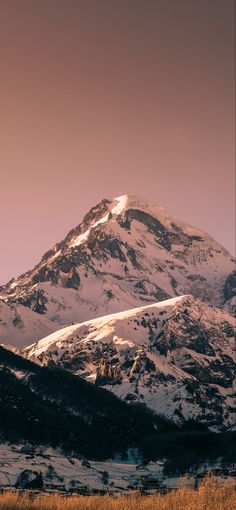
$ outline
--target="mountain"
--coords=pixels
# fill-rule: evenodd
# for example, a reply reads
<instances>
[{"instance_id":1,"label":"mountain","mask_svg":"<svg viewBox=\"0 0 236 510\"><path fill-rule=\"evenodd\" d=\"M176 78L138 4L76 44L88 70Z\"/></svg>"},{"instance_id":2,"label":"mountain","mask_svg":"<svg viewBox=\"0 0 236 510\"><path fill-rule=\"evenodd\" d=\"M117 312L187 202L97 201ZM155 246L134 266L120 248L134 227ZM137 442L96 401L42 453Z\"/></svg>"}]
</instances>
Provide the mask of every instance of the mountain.
<instances>
[{"instance_id":1,"label":"mountain","mask_svg":"<svg viewBox=\"0 0 236 510\"><path fill-rule=\"evenodd\" d=\"M227 429L235 423L235 369L235 337L236 329L233 317L190 296L181 296L157 303L125 311L64 328L24 349L23 354L38 363L52 367L58 366L108 389L124 400L130 402L143 402L158 413L181 423L185 420L193 419L217 430Z\"/></svg>"},{"instance_id":2,"label":"mountain","mask_svg":"<svg viewBox=\"0 0 236 510\"><path fill-rule=\"evenodd\" d=\"M73 451L91 458L106 458L118 451L122 451L134 445L144 436L155 433L160 427L173 428L167 421L154 415L144 408L139 406L131 406L120 400L111 393L65 371L41 367L7 350L0 346L0 442L7 441L18 443L25 441L62 448L66 451Z\"/></svg>"},{"instance_id":3,"label":"mountain","mask_svg":"<svg viewBox=\"0 0 236 510\"><path fill-rule=\"evenodd\" d=\"M48 251L34 268L23 275L13 279L6 285L0 288L0 299L14 307L21 305L33 313L35 319L24 316L22 307L18 310L23 322L15 326L13 318L5 325L0 323L0 339L19 345L26 345L42 337L42 328L48 328L48 334L62 326L95 318L106 314L113 313L148 304L184 294L191 294L214 306L225 307L230 311L234 311L233 297L235 284L235 265L233 257L206 233L181 221L161 207L143 198L125 195L111 200L104 199L85 216L81 224L69 232L65 239ZM32 322L37 320L41 324L32 331Z\"/></svg>"}]
</instances>

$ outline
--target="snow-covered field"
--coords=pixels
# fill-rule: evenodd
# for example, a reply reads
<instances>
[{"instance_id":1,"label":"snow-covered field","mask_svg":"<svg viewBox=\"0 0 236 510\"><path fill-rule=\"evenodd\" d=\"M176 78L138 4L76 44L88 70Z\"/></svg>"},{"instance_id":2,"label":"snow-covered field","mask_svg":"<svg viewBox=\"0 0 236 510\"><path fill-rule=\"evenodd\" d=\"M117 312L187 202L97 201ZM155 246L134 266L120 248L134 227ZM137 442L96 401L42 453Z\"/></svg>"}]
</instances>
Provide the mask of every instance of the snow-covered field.
<instances>
[{"instance_id":1,"label":"snow-covered field","mask_svg":"<svg viewBox=\"0 0 236 510\"><path fill-rule=\"evenodd\" d=\"M204 463L184 477L178 476L171 477L163 474L164 461L152 462L144 466L137 464L137 457L136 452L130 451L127 461L121 461L118 457L116 461L109 461L103 462L83 460L72 456L66 456L58 450L38 448L34 448L15 444L0 444L0 488L7 488L14 487L17 482L19 475L24 472L29 481L34 479L38 473L42 473L45 490L56 490L75 491L86 487L89 491L98 491L109 490L112 492L120 492L137 489L149 479L157 483L161 487L166 488L185 486L194 487L197 476L203 476L210 471L215 470L216 473L221 467L221 459L216 460L213 464ZM230 477L230 470L233 474L233 466L229 466L227 479L235 484L235 478L231 475ZM224 477L221 473L222 481Z\"/></svg>"},{"instance_id":2,"label":"snow-covered field","mask_svg":"<svg viewBox=\"0 0 236 510\"><path fill-rule=\"evenodd\" d=\"M134 459L124 462L117 460L117 462L108 461L104 462L92 461L83 461L77 458L63 455L59 450L36 448L33 454L30 447L25 447L27 452L21 452L24 447L17 445L0 444L0 486L14 486L20 473L25 470L29 470L33 472L41 472L46 483L51 483L56 487L63 484L67 490L81 486L87 486L92 489L105 489L109 484L117 489L124 490L130 485L138 485L141 476L149 473L162 478L163 462L151 463L146 468L142 468L137 469ZM108 474L109 483L106 486L103 482L103 474L105 470Z\"/></svg>"}]
</instances>

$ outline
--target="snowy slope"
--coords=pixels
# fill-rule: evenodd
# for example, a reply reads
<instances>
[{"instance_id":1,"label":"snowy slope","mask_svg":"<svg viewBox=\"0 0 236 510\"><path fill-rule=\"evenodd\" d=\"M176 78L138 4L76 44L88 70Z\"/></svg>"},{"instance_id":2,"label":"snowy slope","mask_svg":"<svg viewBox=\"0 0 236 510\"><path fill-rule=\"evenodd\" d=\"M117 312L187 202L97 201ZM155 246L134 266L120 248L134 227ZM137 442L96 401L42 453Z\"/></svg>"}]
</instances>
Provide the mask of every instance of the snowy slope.
<instances>
[{"instance_id":1,"label":"snowy slope","mask_svg":"<svg viewBox=\"0 0 236 510\"><path fill-rule=\"evenodd\" d=\"M40 316L29 308L18 304L13 304L0 300L0 343L4 344L8 348L13 348L10 343L12 342L19 347L21 347L35 340L41 338L45 335L56 330L58 325L48 320L46 316Z\"/></svg>"},{"instance_id":2,"label":"snowy slope","mask_svg":"<svg viewBox=\"0 0 236 510\"><path fill-rule=\"evenodd\" d=\"M170 418L174 417L178 420L193 418L203 422L216 429L223 429L231 426L235 421L236 411L233 386L235 371L235 321L231 316L217 309L212 308L191 296L181 296L157 303L92 320L65 328L54 333L25 349L23 355L39 363L59 366L107 388L123 399L143 402L156 411Z\"/></svg>"},{"instance_id":3,"label":"snowy slope","mask_svg":"<svg viewBox=\"0 0 236 510\"><path fill-rule=\"evenodd\" d=\"M45 316L49 321L47 334L52 331L51 321L56 324L56 328L108 314L151 303L183 294L191 294L215 306L225 306L232 298L230 291L233 271L235 266L231 255L207 234L180 221L163 208L143 198L127 195L111 200L103 200L86 215L81 224L70 232L65 239L44 255L41 261L34 269L19 277L12 280L5 286L0 289L0 298L14 304L19 303L35 312L43 323ZM9 341L17 345L18 339L14 330ZM30 328L25 337L26 346L31 335ZM228 306L229 311L233 310L233 306ZM38 334L33 339L39 339Z\"/></svg>"}]
</instances>

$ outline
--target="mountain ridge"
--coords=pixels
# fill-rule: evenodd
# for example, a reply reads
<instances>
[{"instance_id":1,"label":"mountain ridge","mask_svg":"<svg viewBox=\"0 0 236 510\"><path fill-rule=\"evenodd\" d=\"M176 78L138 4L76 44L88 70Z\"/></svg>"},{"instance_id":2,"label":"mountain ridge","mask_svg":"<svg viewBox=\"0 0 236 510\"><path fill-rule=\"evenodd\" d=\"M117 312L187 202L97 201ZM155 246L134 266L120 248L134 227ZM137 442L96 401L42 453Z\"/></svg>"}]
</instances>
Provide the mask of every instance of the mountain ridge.
<instances>
[{"instance_id":1,"label":"mountain ridge","mask_svg":"<svg viewBox=\"0 0 236 510\"><path fill-rule=\"evenodd\" d=\"M21 354L38 363L52 367L58 366L108 389L124 400L142 402L159 414L181 423L190 419L201 422L214 429L221 430L231 427L235 420L236 409L233 386L236 366L234 349L236 328L234 319L227 314L187 295L102 317L64 328L24 349Z\"/></svg>"}]
</instances>

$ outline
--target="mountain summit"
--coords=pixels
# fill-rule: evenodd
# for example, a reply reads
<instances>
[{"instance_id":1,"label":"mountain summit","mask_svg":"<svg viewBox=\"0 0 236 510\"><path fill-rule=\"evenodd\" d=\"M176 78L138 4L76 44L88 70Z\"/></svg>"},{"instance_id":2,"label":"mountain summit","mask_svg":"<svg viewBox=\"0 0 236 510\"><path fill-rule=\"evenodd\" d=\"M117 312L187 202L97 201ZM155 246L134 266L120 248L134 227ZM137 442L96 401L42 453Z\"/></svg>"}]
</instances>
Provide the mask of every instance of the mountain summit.
<instances>
[{"instance_id":1,"label":"mountain summit","mask_svg":"<svg viewBox=\"0 0 236 510\"><path fill-rule=\"evenodd\" d=\"M205 301L211 305L232 309L234 278L234 261L231 255L211 237L204 232L181 221L161 207L146 199L130 195L125 195L112 200L104 199L86 214L81 224L70 231L63 241L57 244L43 256L41 261L34 268L23 275L12 280L0 289L0 297L4 302L4 307L14 307L11 320L16 322L14 326L5 323L4 317L0 326L0 340L26 345L46 335L44 330L48 327L48 334L62 326L141 306L184 294L190 294ZM31 309L37 321L41 316L43 332L37 327L38 333L32 332L32 319L29 323L23 309Z\"/></svg>"}]
</instances>

